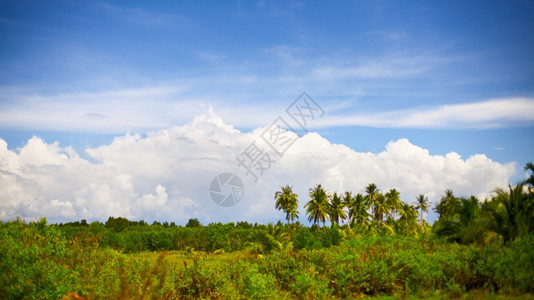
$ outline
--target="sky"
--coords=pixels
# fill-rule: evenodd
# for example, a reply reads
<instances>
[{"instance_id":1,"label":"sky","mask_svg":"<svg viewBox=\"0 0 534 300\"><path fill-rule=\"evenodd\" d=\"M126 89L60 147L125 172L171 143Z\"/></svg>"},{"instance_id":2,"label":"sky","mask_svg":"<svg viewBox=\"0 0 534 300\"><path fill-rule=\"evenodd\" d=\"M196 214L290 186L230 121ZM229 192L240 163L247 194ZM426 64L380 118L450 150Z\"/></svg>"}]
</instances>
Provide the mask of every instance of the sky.
<instances>
[{"instance_id":1,"label":"sky","mask_svg":"<svg viewBox=\"0 0 534 300\"><path fill-rule=\"evenodd\" d=\"M150 1L0 1L0 220L47 218L51 222L65 222L83 219L105 221L110 216L122 216L133 220L186 222L190 218L198 218L202 223L240 221L267 223L285 219L283 213L274 209L274 192L289 183L300 198L300 220L307 224L304 205L309 200L308 189L320 183L331 192L363 193L366 186L373 181L383 193L395 187L404 202L413 203L417 195L426 194L434 206L447 188L459 196L491 197L492 190L525 179L524 164L534 160L534 4L530 1L421 1L399 2L375 1L339 1L332 5L317 1ZM222 173L235 174L243 182L244 194L234 206L221 207L210 198L211 181ZM437 218L432 210L424 216L431 222ZM227 183L221 193L233 193Z\"/></svg>"}]
</instances>

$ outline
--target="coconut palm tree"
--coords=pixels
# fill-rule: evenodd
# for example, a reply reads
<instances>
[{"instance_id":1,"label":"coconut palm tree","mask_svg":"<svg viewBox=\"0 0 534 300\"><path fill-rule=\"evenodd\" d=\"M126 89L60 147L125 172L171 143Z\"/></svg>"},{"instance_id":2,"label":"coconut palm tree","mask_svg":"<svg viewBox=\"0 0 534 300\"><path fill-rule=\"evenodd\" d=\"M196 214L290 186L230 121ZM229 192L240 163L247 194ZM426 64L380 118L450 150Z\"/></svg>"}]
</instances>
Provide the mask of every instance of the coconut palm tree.
<instances>
[{"instance_id":1,"label":"coconut palm tree","mask_svg":"<svg viewBox=\"0 0 534 300\"><path fill-rule=\"evenodd\" d=\"M344 221L342 220L346 219L346 214L344 210L345 204L345 202L341 200L341 198L334 192L331 197L329 213L330 219L332 223L332 226L335 222L339 227L339 220Z\"/></svg>"},{"instance_id":2,"label":"coconut palm tree","mask_svg":"<svg viewBox=\"0 0 534 300\"><path fill-rule=\"evenodd\" d=\"M286 187L281 187L280 186L281 190L276 192L274 197L276 201L275 206L277 210L283 210L286 214L286 218L288 224L291 219L292 223L296 217L297 219L299 213L297 209L298 207L298 195L292 191L292 187L288 185L284 186Z\"/></svg>"},{"instance_id":3,"label":"coconut palm tree","mask_svg":"<svg viewBox=\"0 0 534 300\"><path fill-rule=\"evenodd\" d=\"M532 162L528 162L524 168L527 171L531 171L530 177L526 179L523 183L529 187L529 192L532 194L534 194L534 165Z\"/></svg>"},{"instance_id":4,"label":"coconut palm tree","mask_svg":"<svg viewBox=\"0 0 534 300\"><path fill-rule=\"evenodd\" d=\"M374 206L374 211L375 221L377 221L379 227L382 225L383 217L389 210L389 207L385 196L379 193L375 195L374 203L373 208Z\"/></svg>"},{"instance_id":5,"label":"coconut palm tree","mask_svg":"<svg viewBox=\"0 0 534 300\"><path fill-rule=\"evenodd\" d=\"M523 185L519 184L513 187L509 185L508 192L501 188L494 190L495 196L491 204L484 207L484 210L490 214L491 221L488 226L490 230L502 236L504 244L516 238L533 231L532 225L534 216L534 206L532 202L532 198L523 193Z\"/></svg>"},{"instance_id":6,"label":"coconut palm tree","mask_svg":"<svg viewBox=\"0 0 534 300\"><path fill-rule=\"evenodd\" d=\"M422 226L423 224L423 213L428 213L429 203L428 196L427 198L424 194L420 194L417 198L416 196L415 208L419 210L420 212L420 220Z\"/></svg>"},{"instance_id":7,"label":"coconut palm tree","mask_svg":"<svg viewBox=\"0 0 534 300\"><path fill-rule=\"evenodd\" d=\"M443 218L450 219L454 218L455 213L458 209L460 204L458 198L455 197L453 191L450 189L446 189L445 194L441 197L440 201L441 202L436 205L435 210L438 213L440 220L443 216Z\"/></svg>"},{"instance_id":8,"label":"coconut palm tree","mask_svg":"<svg viewBox=\"0 0 534 300\"><path fill-rule=\"evenodd\" d=\"M376 194L380 191L374 183L369 183L365 190L366 194L367 192L366 199L366 203L368 207L371 207L371 214L375 213L374 212L374 203Z\"/></svg>"},{"instance_id":9,"label":"coconut palm tree","mask_svg":"<svg viewBox=\"0 0 534 300\"><path fill-rule=\"evenodd\" d=\"M362 194L359 193L353 197L351 203L349 207L349 221L352 228L355 224L362 225L367 223L369 215L367 211L368 207L365 198Z\"/></svg>"},{"instance_id":10,"label":"coconut palm tree","mask_svg":"<svg viewBox=\"0 0 534 300\"><path fill-rule=\"evenodd\" d=\"M459 222L463 224L462 225L466 227L477 219L478 213L480 206L478 198L472 195L471 197L467 199L463 198L460 199L460 209L458 210L459 218Z\"/></svg>"},{"instance_id":11,"label":"coconut palm tree","mask_svg":"<svg viewBox=\"0 0 534 300\"><path fill-rule=\"evenodd\" d=\"M347 213L349 213L350 212L350 208L353 204L353 197L352 192L348 191L346 191L343 195L342 201L343 201L345 209L346 207L347 209ZM350 222L350 218L348 214L347 215L347 217L349 220Z\"/></svg>"},{"instance_id":12,"label":"coconut palm tree","mask_svg":"<svg viewBox=\"0 0 534 300\"><path fill-rule=\"evenodd\" d=\"M389 212L388 218L393 219L394 219L395 215L397 211L400 207L402 203L401 204L400 196L400 192L395 189L391 189L385 194L386 202Z\"/></svg>"},{"instance_id":13,"label":"coconut palm tree","mask_svg":"<svg viewBox=\"0 0 534 300\"><path fill-rule=\"evenodd\" d=\"M530 162L526 164L525 169L526 170L531 172L530 177L525 180L524 183L528 188L528 196L526 200L528 202L527 207L527 215L530 214L530 216L527 221L529 230L529 232L534 232L534 218L533 214L534 206L534 163Z\"/></svg>"},{"instance_id":14,"label":"coconut palm tree","mask_svg":"<svg viewBox=\"0 0 534 300\"><path fill-rule=\"evenodd\" d=\"M457 237L465 244L469 243L481 238L484 234L484 230L474 223L479 219L480 204L478 198L472 195L470 198L459 198L460 204L459 208L457 211L458 232Z\"/></svg>"},{"instance_id":15,"label":"coconut palm tree","mask_svg":"<svg viewBox=\"0 0 534 300\"><path fill-rule=\"evenodd\" d=\"M417 209L412 205L410 205L405 203L401 203L401 205L399 209L399 213L400 217L398 222L401 228L401 231L414 234L417 232L417 214L418 216Z\"/></svg>"},{"instance_id":16,"label":"coconut palm tree","mask_svg":"<svg viewBox=\"0 0 534 300\"><path fill-rule=\"evenodd\" d=\"M454 197L452 190L446 190L435 210L440 215L438 221L434 223L433 230L437 236L445 237L450 241L462 242L466 243L471 242L479 238L482 234L478 225L476 227L474 223L477 216L479 208L479 203L477 198L473 196L467 199Z\"/></svg>"},{"instance_id":17,"label":"coconut palm tree","mask_svg":"<svg viewBox=\"0 0 534 300\"><path fill-rule=\"evenodd\" d=\"M329 216L329 209L328 196L327 191L324 190L320 183L313 188L310 188L309 193L311 199L304 207L306 208L306 212L309 221L313 221L314 224L322 222L324 228L324 225Z\"/></svg>"}]
</instances>

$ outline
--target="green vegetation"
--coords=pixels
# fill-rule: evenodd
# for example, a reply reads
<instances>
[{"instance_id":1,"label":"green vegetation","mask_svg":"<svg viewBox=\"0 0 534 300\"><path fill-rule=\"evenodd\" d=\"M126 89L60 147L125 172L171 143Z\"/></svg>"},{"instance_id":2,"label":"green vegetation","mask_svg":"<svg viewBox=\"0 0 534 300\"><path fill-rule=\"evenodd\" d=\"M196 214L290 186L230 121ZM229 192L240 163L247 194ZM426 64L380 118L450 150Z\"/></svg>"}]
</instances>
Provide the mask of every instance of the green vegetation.
<instances>
[{"instance_id":1,"label":"green vegetation","mask_svg":"<svg viewBox=\"0 0 534 300\"><path fill-rule=\"evenodd\" d=\"M48 224L44 218L36 222L27 223L19 219L0 224L0 299L108 298L136 299L157 298L169 299L214 298L350 298L366 296L431 297L455 298L465 295L477 298L495 294L527 296L534 291L534 190L532 176L523 183L494 191L492 198L481 202L475 197L457 198L451 190L447 190L435 208L440 218L431 226L419 215L429 209L427 196L419 195L413 205L402 202L399 191L392 189L382 194L376 185L370 183L365 190L366 195L350 193L331 194L319 184L309 190L310 201L305 205L307 217L315 225L307 227L298 222L298 197L288 185L275 194L275 207L286 214L287 224L214 223L204 226L196 219L189 220L185 226L155 222L150 225L145 222L110 217L105 223L80 221L66 224ZM324 226L329 219L331 226Z\"/></svg>"}]
</instances>

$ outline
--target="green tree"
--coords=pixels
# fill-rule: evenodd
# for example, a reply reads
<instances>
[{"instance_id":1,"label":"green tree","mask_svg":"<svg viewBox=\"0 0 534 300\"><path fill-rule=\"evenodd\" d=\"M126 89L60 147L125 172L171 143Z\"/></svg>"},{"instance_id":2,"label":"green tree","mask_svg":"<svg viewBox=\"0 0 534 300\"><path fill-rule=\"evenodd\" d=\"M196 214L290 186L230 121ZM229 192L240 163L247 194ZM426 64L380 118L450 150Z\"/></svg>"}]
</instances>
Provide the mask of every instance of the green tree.
<instances>
[{"instance_id":1,"label":"green tree","mask_svg":"<svg viewBox=\"0 0 534 300\"><path fill-rule=\"evenodd\" d=\"M532 231L533 210L532 198L523 192L523 184L519 184L514 186L509 185L508 191L500 188L494 190L495 195L492 202L483 209L489 213L490 219L488 229L500 235L503 239L504 243L507 243L515 238L523 236Z\"/></svg>"},{"instance_id":2,"label":"green tree","mask_svg":"<svg viewBox=\"0 0 534 300\"><path fill-rule=\"evenodd\" d=\"M469 198L460 198L460 205L457 212L458 216L457 221L459 223L458 230L458 237L464 244L472 242L480 238L485 233L480 227L475 224L479 217L480 205L479 200L473 195Z\"/></svg>"},{"instance_id":3,"label":"green tree","mask_svg":"<svg viewBox=\"0 0 534 300\"><path fill-rule=\"evenodd\" d=\"M200 222L197 218L192 218L190 219L189 219L185 226L185 227L192 228L200 227L202 226Z\"/></svg>"},{"instance_id":4,"label":"green tree","mask_svg":"<svg viewBox=\"0 0 534 300\"><path fill-rule=\"evenodd\" d=\"M342 200L345 208L347 208L347 212L350 213L350 208L353 204L353 197L352 192L348 191L344 191L346 192L343 195L343 196ZM351 215L347 214L348 221L350 222L350 216Z\"/></svg>"},{"instance_id":5,"label":"green tree","mask_svg":"<svg viewBox=\"0 0 534 300\"><path fill-rule=\"evenodd\" d=\"M448 219L452 219L454 216L460 204L458 198L455 197L453 192L451 189L447 189L442 197L441 197L440 201L441 202L436 205L435 209L436 213L438 213L440 220L443 216L443 218Z\"/></svg>"},{"instance_id":6,"label":"green tree","mask_svg":"<svg viewBox=\"0 0 534 300\"><path fill-rule=\"evenodd\" d=\"M388 213L389 209L389 208L386 197L380 193L376 193L374 197L374 206L373 204L375 221L377 221L378 226L381 227L382 225L383 220L383 216Z\"/></svg>"},{"instance_id":7,"label":"green tree","mask_svg":"<svg viewBox=\"0 0 534 300\"><path fill-rule=\"evenodd\" d=\"M292 191L292 186L287 185L281 188L281 190L276 192L274 197L276 201L275 206L277 210L283 210L286 214L286 219L289 224L289 220L293 221L297 218L299 213L297 209L298 207L298 195Z\"/></svg>"},{"instance_id":8,"label":"green tree","mask_svg":"<svg viewBox=\"0 0 534 300\"><path fill-rule=\"evenodd\" d=\"M534 194L534 165L532 162L528 162L524 168L526 171L530 171L531 172L530 177L526 179L523 183L524 184L529 187L529 192L532 194Z\"/></svg>"},{"instance_id":9,"label":"green tree","mask_svg":"<svg viewBox=\"0 0 534 300\"><path fill-rule=\"evenodd\" d=\"M416 196L415 208L419 210L420 212L420 220L422 226L423 224L423 213L428 213L429 203L428 196L427 198L424 194L420 194L417 198Z\"/></svg>"},{"instance_id":10,"label":"green tree","mask_svg":"<svg viewBox=\"0 0 534 300\"><path fill-rule=\"evenodd\" d=\"M458 212L459 216L458 217L459 221L462 225L466 227L477 219L480 206L478 198L472 195L469 199L460 198L460 206Z\"/></svg>"},{"instance_id":11,"label":"green tree","mask_svg":"<svg viewBox=\"0 0 534 300\"><path fill-rule=\"evenodd\" d=\"M320 183L313 188L310 189L309 194L311 200L304 206L306 209L306 213L308 216L308 220L313 222L315 224L322 221L324 227L324 225L329 216L329 207L327 191L324 190Z\"/></svg>"},{"instance_id":12,"label":"green tree","mask_svg":"<svg viewBox=\"0 0 534 300\"><path fill-rule=\"evenodd\" d=\"M402 203L400 199L400 192L395 189L390 189L385 195L386 200L386 204L389 212L388 216L390 219L394 219L396 213L399 208L401 207Z\"/></svg>"},{"instance_id":13,"label":"green tree","mask_svg":"<svg viewBox=\"0 0 534 300\"><path fill-rule=\"evenodd\" d=\"M401 205L399 209L399 213L400 217L398 222L402 232L413 234L417 234L417 215L418 217L417 209L412 205L407 204L405 203L401 203Z\"/></svg>"},{"instance_id":14,"label":"green tree","mask_svg":"<svg viewBox=\"0 0 534 300\"><path fill-rule=\"evenodd\" d=\"M374 214L374 207L375 195L380 191L374 183L369 183L367 187L366 186L365 191L367 194L365 200L366 198L366 203L368 207L371 207L372 211L371 210L371 214Z\"/></svg>"},{"instance_id":15,"label":"green tree","mask_svg":"<svg viewBox=\"0 0 534 300\"><path fill-rule=\"evenodd\" d=\"M362 194L358 193L352 198L348 207L349 209L349 221L351 228L356 224L359 226L366 225L368 222L369 215L367 211L368 207L366 203L366 199Z\"/></svg>"},{"instance_id":16,"label":"green tree","mask_svg":"<svg viewBox=\"0 0 534 300\"><path fill-rule=\"evenodd\" d=\"M434 222L432 231L438 236L446 238L450 241L462 242L462 232L466 231L466 222L465 224L466 217L462 217L462 213L469 212L469 208L462 208L467 205L454 195L453 190L447 189L437 205L436 204L435 210L439 215L438 221Z\"/></svg>"},{"instance_id":17,"label":"green tree","mask_svg":"<svg viewBox=\"0 0 534 300\"><path fill-rule=\"evenodd\" d=\"M334 192L331 197L329 213L330 219L332 223L336 223L339 227L339 220L344 221L342 220L346 219L346 214L344 210L345 204L345 202L341 200L341 198Z\"/></svg>"},{"instance_id":18,"label":"green tree","mask_svg":"<svg viewBox=\"0 0 534 300\"><path fill-rule=\"evenodd\" d=\"M105 222L105 227L116 232L120 232L122 231L130 225L130 221L125 218L121 217L113 218L115 217L109 217L106 223Z\"/></svg>"}]
</instances>

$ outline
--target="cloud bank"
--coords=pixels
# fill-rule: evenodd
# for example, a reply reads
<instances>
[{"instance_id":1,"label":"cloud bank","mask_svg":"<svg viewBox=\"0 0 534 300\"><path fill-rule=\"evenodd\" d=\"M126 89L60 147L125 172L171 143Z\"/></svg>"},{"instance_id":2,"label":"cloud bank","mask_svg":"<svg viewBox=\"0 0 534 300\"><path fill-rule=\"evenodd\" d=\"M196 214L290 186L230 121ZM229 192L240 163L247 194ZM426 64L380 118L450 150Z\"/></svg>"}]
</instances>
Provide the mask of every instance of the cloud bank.
<instances>
[{"instance_id":1,"label":"cloud bank","mask_svg":"<svg viewBox=\"0 0 534 300\"><path fill-rule=\"evenodd\" d=\"M393 188L400 189L402 201L412 203L418 194L424 193L435 203L446 188L451 188L459 196L476 195L484 199L493 188L506 186L510 177L515 173L515 163L502 164L491 160L482 153L465 159L453 152L444 155L433 155L427 150L412 144L406 139L391 141L381 153L363 153L339 144L333 144L316 133L309 133L301 137L281 156L271 151L259 136L266 128L258 128L251 132L242 132L227 124L211 110L188 124L150 132L144 136L129 134L116 137L110 144L86 150L89 159L84 159L70 147L63 147L57 142L48 144L35 135L21 148L16 151L9 150L5 141L0 138L0 220L8 220L19 216L28 220L44 216L54 222L84 219L91 220L105 220L110 216L121 216L133 219L185 222L190 218L199 218L203 223L247 220L254 222L275 222L284 216L274 209L273 195L280 186L290 183L299 196L301 220L305 220L303 205L309 200L307 189L320 182L330 191L342 192L348 190L361 193L368 183L373 182L383 191ZM217 174L231 172L242 178L245 186L244 198L236 205L228 208L218 207L209 197L209 184ZM237 162L236 158L253 142L260 148L270 154L273 161L257 182Z\"/></svg>"}]
</instances>

